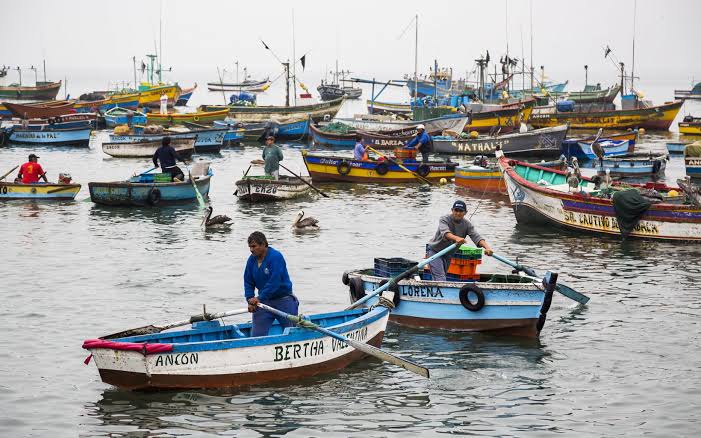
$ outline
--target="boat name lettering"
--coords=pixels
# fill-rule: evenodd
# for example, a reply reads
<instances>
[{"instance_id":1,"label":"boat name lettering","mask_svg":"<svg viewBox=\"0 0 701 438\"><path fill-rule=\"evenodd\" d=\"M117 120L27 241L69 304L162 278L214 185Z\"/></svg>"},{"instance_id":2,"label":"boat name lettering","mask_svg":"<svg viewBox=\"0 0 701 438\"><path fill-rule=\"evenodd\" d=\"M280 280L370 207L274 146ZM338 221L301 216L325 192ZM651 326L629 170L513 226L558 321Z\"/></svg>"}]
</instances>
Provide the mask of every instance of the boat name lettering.
<instances>
[{"instance_id":1,"label":"boat name lettering","mask_svg":"<svg viewBox=\"0 0 701 438\"><path fill-rule=\"evenodd\" d=\"M322 340L314 340L316 341L305 342L302 344L289 344L282 346L275 346L275 355L274 360L275 362L287 360L297 359L321 355L324 355L324 345Z\"/></svg>"},{"instance_id":2,"label":"boat name lettering","mask_svg":"<svg viewBox=\"0 0 701 438\"><path fill-rule=\"evenodd\" d=\"M274 194L278 191L276 186L268 185L256 185L254 186L255 190L254 189L255 193Z\"/></svg>"},{"instance_id":3,"label":"boat name lettering","mask_svg":"<svg viewBox=\"0 0 701 438\"><path fill-rule=\"evenodd\" d=\"M375 146L394 146L392 147L400 146L404 146L405 142L401 140L379 139L370 139L370 143L371 143Z\"/></svg>"},{"instance_id":4,"label":"boat name lettering","mask_svg":"<svg viewBox=\"0 0 701 438\"><path fill-rule=\"evenodd\" d=\"M510 142L507 141L498 141L494 142L488 142L473 144L458 142L452 142L452 146L454 146L458 151L463 152L492 152L496 150L496 146L500 146L502 148Z\"/></svg>"},{"instance_id":5,"label":"boat name lettering","mask_svg":"<svg viewBox=\"0 0 701 438\"><path fill-rule=\"evenodd\" d=\"M323 158L322 157L319 161L320 164L337 165L338 161L338 160Z\"/></svg>"},{"instance_id":6,"label":"boat name lettering","mask_svg":"<svg viewBox=\"0 0 701 438\"><path fill-rule=\"evenodd\" d=\"M359 329L357 329L345 335L349 339L357 341L363 341L367 339L368 331L368 327L366 326ZM350 346L344 342L338 340L332 337L332 350L333 352L344 349Z\"/></svg>"},{"instance_id":7,"label":"boat name lettering","mask_svg":"<svg viewBox=\"0 0 701 438\"><path fill-rule=\"evenodd\" d=\"M401 296L429 297L434 298L440 297L444 299L444 296L440 288L441 287L423 286L402 286Z\"/></svg>"},{"instance_id":8,"label":"boat name lettering","mask_svg":"<svg viewBox=\"0 0 701 438\"><path fill-rule=\"evenodd\" d=\"M700 166L701 164L701 159L689 159L687 158L686 166Z\"/></svg>"},{"instance_id":9,"label":"boat name lettering","mask_svg":"<svg viewBox=\"0 0 701 438\"><path fill-rule=\"evenodd\" d=\"M564 218L565 222L575 224L582 225L588 228L601 229L619 231L620 229L616 218L612 217L588 214L584 213L579 213L575 216L574 212L565 211L564 214ZM640 221L633 230L633 233L657 235L659 233L659 229L657 225L644 221Z\"/></svg>"},{"instance_id":10,"label":"boat name lettering","mask_svg":"<svg viewBox=\"0 0 701 438\"><path fill-rule=\"evenodd\" d=\"M181 353L179 354L159 355L156 360L155 366L165 366L180 365L197 364L199 360L198 353Z\"/></svg>"},{"instance_id":11,"label":"boat name lettering","mask_svg":"<svg viewBox=\"0 0 701 438\"><path fill-rule=\"evenodd\" d=\"M56 133L44 132L17 132L15 135L16 138L37 139L57 139L58 135Z\"/></svg>"}]
</instances>

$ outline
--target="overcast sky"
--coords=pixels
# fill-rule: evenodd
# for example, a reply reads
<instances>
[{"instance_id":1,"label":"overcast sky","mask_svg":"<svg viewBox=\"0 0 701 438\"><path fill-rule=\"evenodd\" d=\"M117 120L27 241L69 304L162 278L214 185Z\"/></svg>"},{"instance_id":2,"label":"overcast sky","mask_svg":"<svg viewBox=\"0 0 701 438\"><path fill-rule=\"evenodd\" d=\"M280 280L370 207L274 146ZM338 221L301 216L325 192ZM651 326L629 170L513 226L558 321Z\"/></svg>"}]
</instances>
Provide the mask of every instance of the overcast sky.
<instances>
[{"instance_id":1,"label":"overcast sky","mask_svg":"<svg viewBox=\"0 0 701 438\"><path fill-rule=\"evenodd\" d=\"M163 65L173 67L172 79L217 80L216 66L232 70L235 59L258 76L276 76L281 70L276 60L260 43L262 38L280 58L293 57L292 33L294 16L297 58L308 51L306 72L298 74L312 88L338 58L342 68L349 68L357 77L398 78L414 71L414 14L419 14L419 72L426 72L436 58L441 66L451 66L461 76L474 69L474 59L488 49L494 60L506 52L507 38L511 56L530 58L530 2L526 0L458 1L286 1L249 1L121 0L117 2L24 0L3 3L3 32L5 36L0 63L26 68L47 59L50 80L66 78L75 82L133 80L131 56L141 59L154 50L159 33L159 16L163 20ZM583 64L589 64L589 82L615 83L615 68L603 55L603 47L609 45L617 58L631 65L634 0L598 0L590 1L532 0L534 66L544 65L548 76L555 81L570 80L570 90L581 88L584 81ZM670 99L673 88L688 85L693 77L701 81L701 49L697 46L701 2L691 0L637 1L635 69L643 84L668 87ZM33 72L26 71L23 82L33 80ZM6 78L16 82L16 72Z\"/></svg>"}]
</instances>

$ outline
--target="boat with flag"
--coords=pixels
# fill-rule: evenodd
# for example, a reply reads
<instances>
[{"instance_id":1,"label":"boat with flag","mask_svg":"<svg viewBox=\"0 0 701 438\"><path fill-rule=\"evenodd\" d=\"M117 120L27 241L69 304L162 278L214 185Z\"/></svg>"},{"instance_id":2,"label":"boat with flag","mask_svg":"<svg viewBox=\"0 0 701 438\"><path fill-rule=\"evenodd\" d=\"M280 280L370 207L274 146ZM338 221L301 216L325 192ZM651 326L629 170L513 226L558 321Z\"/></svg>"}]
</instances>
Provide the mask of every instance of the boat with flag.
<instances>
[{"instance_id":1,"label":"boat with flag","mask_svg":"<svg viewBox=\"0 0 701 438\"><path fill-rule=\"evenodd\" d=\"M500 157L498 162L506 183L509 196L516 219L519 223L549 226L554 225L578 232L588 232L600 235L701 242L701 209L678 195L679 188L669 187L663 184L625 185L614 183L607 187L599 181L586 177L577 178L562 171L509 159L498 153Z\"/></svg>"},{"instance_id":2,"label":"boat with flag","mask_svg":"<svg viewBox=\"0 0 701 438\"><path fill-rule=\"evenodd\" d=\"M189 321L193 325L190 329L117 338L106 337L86 340L82 346L91 353L85 364L93 359L103 382L126 390L161 390L211 388L225 388L258 385L282 381L298 382L302 378L335 372L363 358L366 353L337 338L341 337L357 344L379 347L384 335L389 315L388 307L377 307L307 315L303 318L318 329L300 326L282 328L276 320L266 336L251 337L251 323L227 324L205 314L192 316Z\"/></svg>"}]
</instances>

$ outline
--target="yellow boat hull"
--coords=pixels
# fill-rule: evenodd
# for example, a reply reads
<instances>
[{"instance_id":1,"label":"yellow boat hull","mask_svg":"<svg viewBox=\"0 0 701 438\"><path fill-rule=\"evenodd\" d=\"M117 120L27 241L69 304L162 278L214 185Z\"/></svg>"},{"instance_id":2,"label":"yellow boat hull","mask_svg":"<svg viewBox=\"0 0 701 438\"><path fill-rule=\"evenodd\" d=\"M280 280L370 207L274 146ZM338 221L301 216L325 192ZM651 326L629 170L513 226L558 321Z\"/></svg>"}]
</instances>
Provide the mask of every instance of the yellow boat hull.
<instances>
[{"instance_id":1,"label":"yellow boat hull","mask_svg":"<svg viewBox=\"0 0 701 438\"><path fill-rule=\"evenodd\" d=\"M35 199L58 200L70 200L74 199L80 190L81 184L58 184L46 183L28 184L4 182L0 182L0 200L17 199Z\"/></svg>"},{"instance_id":2,"label":"yellow boat hull","mask_svg":"<svg viewBox=\"0 0 701 438\"><path fill-rule=\"evenodd\" d=\"M168 98L168 106L173 106L177 101L181 93L181 88L177 85L168 85L164 86L156 86L149 89L139 92L139 106L155 107L159 107L161 95L165 93Z\"/></svg>"},{"instance_id":3,"label":"yellow boat hull","mask_svg":"<svg viewBox=\"0 0 701 438\"><path fill-rule=\"evenodd\" d=\"M218 120L223 120L230 114L228 109L206 112L184 113L171 113L167 114L151 113L147 114L147 124L172 125L181 124L187 122L191 123L208 124Z\"/></svg>"},{"instance_id":4,"label":"yellow boat hull","mask_svg":"<svg viewBox=\"0 0 701 438\"><path fill-rule=\"evenodd\" d=\"M596 129L600 128L611 129L644 128L650 130L668 130L680 109L683 102L678 101L648 108L626 110L619 110L584 113L562 113L534 111L530 117L530 124L536 128L552 127L566 123L570 124L570 129Z\"/></svg>"},{"instance_id":5,"label":"yellow boat hull","mask_svg":"<svg viewBox=\"0 0 701 438\"><path fill-rule=\"evenodd\" d=\"M697 135L701 135L701 123L685 122L681 122L678 124L679 132L685 134Z\"/></svg>"}]
</instances>

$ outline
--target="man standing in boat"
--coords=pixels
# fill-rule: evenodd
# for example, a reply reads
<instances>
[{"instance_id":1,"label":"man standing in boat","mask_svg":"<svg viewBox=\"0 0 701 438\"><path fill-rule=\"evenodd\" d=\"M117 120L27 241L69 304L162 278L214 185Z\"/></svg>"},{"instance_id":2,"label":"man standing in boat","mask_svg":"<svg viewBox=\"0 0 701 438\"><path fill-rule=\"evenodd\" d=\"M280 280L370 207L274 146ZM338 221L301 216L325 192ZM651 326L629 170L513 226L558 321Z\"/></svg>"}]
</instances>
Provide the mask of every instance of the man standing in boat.
<instances>
[{"instance_id":1,"label":"man standing in boat","mask_svg":"<svg viewBox=\"0 0 701 438\"><path fill-rule=\"evenodd\" d=\"M31 184L38 183L41 177L44 181L44 182L48 183L44 170L38 162L39 157L32 153L28 157L28 162L23 164L20 168L16 181L20 181L24 184Z\"/></svg>"},{"instance_id":2,"label":"man standing in boat","mask_svg":"<svg viewBox=\"0 0 701 438\"><path fill-rule=\"evenodd\" d=\"M422 162L427 163L429 159L429 153L432 151L433 141L430 135L425 132L425 127L422 123L417 126L417 132L416 136L405 145L405 149L417 149L422 155Z\"/></svg>"},{"instance_id":3,"label":"man standing in boat","mask_svg":"<svg viewBox=\"0 0 701 438\"><path fill-rule=\"evenodd\" d=\"M354 159L361 161L367 161L369 160L367 152L367 147L362 144L362 138L360 135L356 135L356 143L354 149Z\"/></svg>"},{"instance_id":4,"label":"man standing in boat","mask_svg":"<svg viewBox=\"0 0 701 438\"><path fill-rule=\"evenodd\" d=\"M488 255L492 256L493 250L484 238L480 235L472 224L465 218L466 210L466 205L464 201L458 200L454 203L450 214L442 216L439 220L439 225L434 237L428 244L428 255L429 257L441 251L453 243L458 243L458 249L465 241L465 237L469 236L476 246L484 248L484 252ZM455 251L452 251L433 261L429 264L433 281L446 281L446 271L450 263L452 255Z\"/></svg>"},{"instance_id":5,"label":"man standing in boat","mask_svg":"<svg viewBox=\"0 0 701 438\"><path fill-rule=\"evenodd\" d=\"M299 303L292 291L292 284L287 269L285 260L281 253L268 245L266 237L262 232L255 231L248 238L248 244L251 254L248 258L244 273L244 288L249 312L253 312L251 337L262 336L267 336L271 326L277 319L282 329L293 324L285 318L257 308L259 302L292 315L297 315ZM255 289L258 289L258 297L255 296Z\"/></svg>"},{"instance_id":6,"label":"man standing in boat","mask_svg":"<svg viewBox=\"0 0 701 438\"><path fill-rule=\"evenodd\" d=\"M272 176L275 180L279 180L279 162L283 160L283 154L281 149L278 145L274 144L275 138L272 136L267 136L262 154L265 163L264 168L265 175Z\"/></svg>"},{"instance_id":7,"label":"man standing in boat","mask_svg":"<svg viewBox=\"0 0 701 438\"><path fill-rule=\"evenodd\" d=\"M162 146L157 149L152 158L155 167L160 167L164 173L170 173L174 181L184 181L184 175L181 169L176 165L177 161L185 162L173 147L170 144L172 139L168 136L164 136L162 139Z\"/></svg>"}]
</instances>

